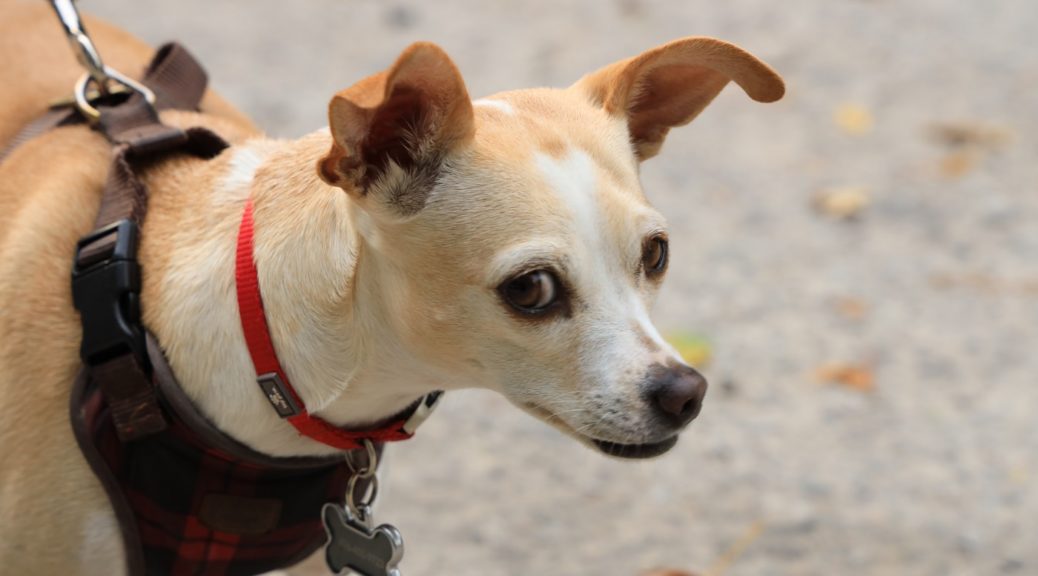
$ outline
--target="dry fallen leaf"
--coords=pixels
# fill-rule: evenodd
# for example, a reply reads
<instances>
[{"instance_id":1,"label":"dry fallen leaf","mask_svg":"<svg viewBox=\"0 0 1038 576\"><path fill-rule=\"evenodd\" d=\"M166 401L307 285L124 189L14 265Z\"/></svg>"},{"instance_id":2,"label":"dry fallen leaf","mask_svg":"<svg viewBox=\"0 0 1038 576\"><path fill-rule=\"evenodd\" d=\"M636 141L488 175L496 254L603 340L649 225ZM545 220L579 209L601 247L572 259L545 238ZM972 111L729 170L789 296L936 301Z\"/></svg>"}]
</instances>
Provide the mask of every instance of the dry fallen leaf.
<instances>
[{"instance_id":1,"label":"dry fallen leaf","mask_svg":"<svg viewBox=\"0 0 1038 576\"><path fill-rule=\"evenodd\" d=\"M944 156L940 163L940 171L943 176L950 178L959 178L976 168L980 160L980 155L974 150L964 149L951 152Z\"/></svg>"},{"instance_id":2,"label":"dry fallen leaf","mask_svg":"<svg viewBox=\"0 0 1038 576\"><path fill-rule=\"evenodd\" d=\"M949 150L940 161L938 167L942 176L949 178L959 178L974 170L992 153L1012 141L1012 132L1006 128L967 122L947 122L928 126L928 132L931 138Z\"/></svg>"},{"instance_id":3,"label":"dry fallen leaf","mask_svg":"<svg viewBox=\"0 0 1038 576\"><path fill-rule=\"evenodd\" d=\"M851 297L847 297L839 299L835 303L835 307L838 312L845 317L852 320L860 320L864 318L868 308L866 303L859 299Z\"/></svg>"},{"instance_id":4,"label":"dry fallen leaf","mask_svg":"<svg viewBox=\"0 0 1038 576\"><path fill-rule=\"evenodd\" d=\"M856 217L870 204L871 200L866 188L858 186L846 186L823 190L815 196L813 204L817 211L827 216L839 219L850 219Z\"/></svg>"},{"instance_id":5,"label":"dry fallen leaf","mask_svg":"<svg viewBox=\"0 0 1038 576\"><path fill-rule=\"evenodd\" d=\"M1004 145L1012 139L1012 134L1007 128L966 122L947 122L932 125L927 129L933 139L942 144L953 148L971 146L991 149Z\"/></svg>"},{"instance_id":6,"label":"dry fallen leaf","mask_svg":"<svg viewBox=\"0 0 1038 576\"><path fill-rule=\"evenodd\" d=\"M815 378L820 382L838 385L860 392L872 392L875 387L874 376L872 368L859 364L829 364L816 369Z\"/></svg>"},{"instance_id":7,"label":"dry fallen leaf","mask_svg":"<svg viewBox=\"0 0 1038 576\"><path fill-rule=\"evenodd\" d=\"M871 112L863 106L852 103L845 103L840 106L834 111L833 118L836 125L846 133L852 135L862 135L871 132L874 122Z\"/></svg>"},{"instance_id":8,"label":"dry fallen leaf","mask_svg":"<svg viewBox=\"0 0 1038 576\"><path fill-rule=\"evenodd\" d=\"M710 361L712 353L711 345L705 337L691 333L685 332L675 332L667 334L666 339L676 350L683 359L690 365L696 367L701 367L705 365Z\"/></svg>"}]
</instances>

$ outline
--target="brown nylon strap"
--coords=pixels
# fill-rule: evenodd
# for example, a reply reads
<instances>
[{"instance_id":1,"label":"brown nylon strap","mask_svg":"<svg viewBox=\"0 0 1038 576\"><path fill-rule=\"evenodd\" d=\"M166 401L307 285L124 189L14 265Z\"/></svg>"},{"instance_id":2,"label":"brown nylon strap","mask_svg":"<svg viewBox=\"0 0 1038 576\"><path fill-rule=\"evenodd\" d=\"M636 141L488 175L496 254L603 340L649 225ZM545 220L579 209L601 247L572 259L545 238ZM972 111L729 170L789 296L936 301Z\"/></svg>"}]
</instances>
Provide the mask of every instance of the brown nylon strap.
<instances>
[{"instance_id":1,"label":"brown nylon strap","mask_svg":"<svg viewBox=\"0 0 1038 576\"><path fill-rule=\"evenodd\" d=\"M161 109L169 108L180 109L197 109L204 95L207 84L207 76L203 68L184 47L175 42L161 46L145 73L144 82L156 93L157 99L156 106Z\"/></svg>"},{"instance_id":2,"label":"brown nylon strap","mask_svg":"<svg viewBox=\"0 0 1038 576\"><path fill-rule=\"evenodd\" d=\"M136 231L143 221L147 206L147 190L138 171L152 162L172 154L185 153L204 158L211 158L227 147L227 142L205 128L182 129L162 124L155 107L136 94L124 101L112 104L97 103L100 116L94 127L113 144L113 160L103 191L101 203L95 223L95 232L123 220L131 220ZM127 441L163 430L166 424L151 377L147 357L138 357L131 344L129 350L90 366L90 375L100 386L110 407L114 425L120 439ZM160 50L145 74L144 82L156 92L158 107L196 109L205 91L206 83L205 73L187 51L176 45L167 45ZM77 255L77 269L85 270L84 277L96 269L111 265L130 265L126 263L108 262L119 240L119 233L105 233L88 245L81 246ZM125 317L123 321L134 330L143 330L138 317ZM109 294L113 288L103 292L110 298L137 298L138 294ZM103 302L90 301L85 306L105 306ZM135 249L129 256L136 268ZM73 291L77 290L77 276L73 276ZM84 323L84 339L91 338ZM128 334L129 342L135 342L134 335ZM123 309L117 314L130 314ZM109 349L106 343L100 350Z\"/></svg>"},{"instance_id":3,"label":"brown nylon strap","mask_svg":"<svg viewBox=\"0 0 1038 576\"><path fill-rule=\"evenodd\" d=\"M46 113L28 124L20 131L0 151L0 164L18 147L47 132L60 126L80 121L80 116L76 110L68 108L51 109Z\"/></svg>"},{"instance_id":4,"label":"brown nylon strap","mask_svg":"<svg viewBox=\"0 0 1038 576\"><path fill-rule=\"evenodd\" d=\"M96 127L111 141L114 147L113 161L105 185L100 208L94 228L99 229L127 217L138 225L142 223L146 206L146 190L135 170L140 163L183 148L188 141L187 134L183 130L162 124L153 108L141 97L135 96L128 101L115 107L100 107L101 115Z\"/></svg>"},{"instance_id":5,"label":"brown nylon strap","mask_svg":"<svg viewBox=\"0 0 1038 576\"><path fill-rule=\"evenodd\" d=\"M147 68L141 81L156 93L156 109L168 109L197 110L206 90L207 76L204 70L187 49L177 43L169 43L160 47L152 61ZM0 151L0 162L21 145L59 126L80 123L83 119L75 108L70 105L50 110L28 124L9 142Z\"/></svg>"},{"instance_id":6,"label":"brown nylon strap","mask_svg":"<svg viewBox=\"0 0 1038 576\"><path fill-rule=\"evenodd\" d=\"M97 106L102 115L96 126L114 145L113 158L94 229L100 229L126 217L139 226L142 222L146 208L146 190L136 174L134 164L180 150L205 158L216 156L227 144L215 134L202 128L193 128L185 131L162 124L155 109L138 94L125 102L112 106ZM172 43L161 47L144 74L143 82L156 92L158 108L196 109L205 93L207 78L205 72L187 50L178 44ZM115 238L110 236L97 240L80 251L80 261L103 258L112 248Z\"/></svg>"},{"instance_id":7,"label":"brown nylon strap","mask_svg":"<svg viewBox=\"0 0 1038 576\"><path fill-rule=\"evenodd\" d=\"M137 165L171 153L185 152L201 158L213 158L228 145L216 134L204 128L192 128L185 131L159 123L134 124L138 121L146 121L145 113L136 114L130 109L112 119L110 132L103 128L115 146L113 159L105 185L101 203L93 229L98 230L123 219L129 219L139 226L143 221L146 210L147 189L137 174ZM85 263L104 259L114 246L116 238L110 235L101 238L81 248L78 261ZM105 125L107 111L102 111L101 125ZM133 107L148 105L142 99ZM130 108L131 103L126 103L119 108Z\"/></svg>"},{"instance_id":8,"label":"brown nylon strap","mask_svg":"<svg viewBox=\"0 0 1038 576\"><path fill-rule=\"evenodd\" d=\"M150 106L140 95L134 95L127 101L114 106L98 106L101 116L96 126L114 145L113 161L105 187L99 212L93 228L100 229L126 217L138 225L142 223L146 206L146 190L136 173L134 165L179 150L205 157L212 157L227 145L222 143L216 151L213 142L223 142L218 136L202 129L193 129L199 136L194 140L183 130L162 124L155 107ZM203 69L185 48L174 42L161 47L145 71L143 82L155 91L159 108L197 109L206 89L207 77ZM85 249L83 255L89 258L104 247L90 246Z\"/></svg>"},{"instance_id":9,"label":"brown nylon strap","mask_svg":"<svg viewBox=\"0 0 1038 576\"><path fill-rule=\"evenodd\" d=\"M141 383L150 383L149 378L138 361L129 353L90 367L90 375L99 385L109 405L118 435L124 440L142 437L165 429L166 424L153 387Z\"/></svg>"}]
</instances>

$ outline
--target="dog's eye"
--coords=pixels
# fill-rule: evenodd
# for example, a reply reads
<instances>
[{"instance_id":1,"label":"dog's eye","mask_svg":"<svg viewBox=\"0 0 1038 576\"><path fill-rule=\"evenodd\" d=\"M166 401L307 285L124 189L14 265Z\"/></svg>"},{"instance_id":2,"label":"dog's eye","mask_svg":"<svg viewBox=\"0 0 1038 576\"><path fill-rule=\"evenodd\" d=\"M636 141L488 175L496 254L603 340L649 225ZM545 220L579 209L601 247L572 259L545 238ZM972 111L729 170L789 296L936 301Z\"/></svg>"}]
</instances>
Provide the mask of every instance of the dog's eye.
<instances>
[{"instance_id":1,"label":"dog's eye","mask_svg":"<svg viewBox=\"0 0 1038 576\"><path fill-rule=\"evenodd\" d=\"M558 297L558 282L553 274L544 270L536 270L516 277L503 284L500 289L502 295L509 304L521 312L532 313L542 312L555 303Z\"/></svg>"},{"instance_id":2,"label":"dog's eye","mask_svg":"<svg viewBox=\"0 0 1038 576\"><path fill-rule=\"evenodd\" d=\"M645 273L650 277L659 275L666 269L668 258L668 243L665 237L659 235L650 237L643 250L642 262Z\"/></svg>"}]
</instances>

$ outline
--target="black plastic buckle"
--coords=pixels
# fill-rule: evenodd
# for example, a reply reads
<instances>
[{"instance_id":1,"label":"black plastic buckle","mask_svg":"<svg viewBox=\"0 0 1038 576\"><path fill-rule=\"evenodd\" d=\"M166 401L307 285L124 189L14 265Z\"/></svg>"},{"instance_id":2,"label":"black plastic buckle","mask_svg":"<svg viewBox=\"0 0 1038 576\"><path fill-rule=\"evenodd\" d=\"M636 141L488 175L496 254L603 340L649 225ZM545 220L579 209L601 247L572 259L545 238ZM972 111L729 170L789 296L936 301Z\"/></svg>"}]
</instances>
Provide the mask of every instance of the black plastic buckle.
<instances>
[{"instance_id":1,"label":"black plastic buckle","mask_svg":"<svg viewBox=\"0 0 1038 576\"><path fill-rule=\"evenodd\" d=\"M78 241L72 276L73 304L80 313L83 330L80 354L84 364L95 366L117 356L129 353L134 354L142 367L148 367L145 339L140 320L140 301L141 277L137 254L139 230L137 225L129 219L123 219L83 237Z\"/></svg>"}]
</instances>

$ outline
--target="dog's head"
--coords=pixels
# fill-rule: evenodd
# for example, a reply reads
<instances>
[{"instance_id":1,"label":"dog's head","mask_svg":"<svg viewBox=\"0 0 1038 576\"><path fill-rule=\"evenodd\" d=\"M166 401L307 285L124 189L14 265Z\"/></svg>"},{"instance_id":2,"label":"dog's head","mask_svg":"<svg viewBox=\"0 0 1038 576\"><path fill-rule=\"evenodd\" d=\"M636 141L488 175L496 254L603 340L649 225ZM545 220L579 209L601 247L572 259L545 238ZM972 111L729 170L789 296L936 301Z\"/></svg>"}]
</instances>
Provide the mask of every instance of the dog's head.
<instances>
[{"instance_id":1,"label":"dog's head","mask_svg":"<svg viewBox=\"0 0 1038 576\"><path fill-rule=\"evenodd\" d=\"M431 370L452 375L459 383L497 389L519 406L586 443L614 456L643 457L662 453L674 445L678 433L700 410L707 382L660 337L648 313L666 273L671 250L664 218L648 204L639 182L639 163L657 154L669 128L690 123L732 79L757 101L777 101L785 91L780 77L763 63L735 46L710 38L690 38L672 42L588 75L566 90L538 89L509 92L473 102L455 65L442 50L432 44L416 44L407 49L392 67L336 95L330 105L330 126L334 144L317 168L325 181L346 190L356 203L354 223L364 240L359 262L377 277L401 342Z\"/></svg>"}]
</instances>

